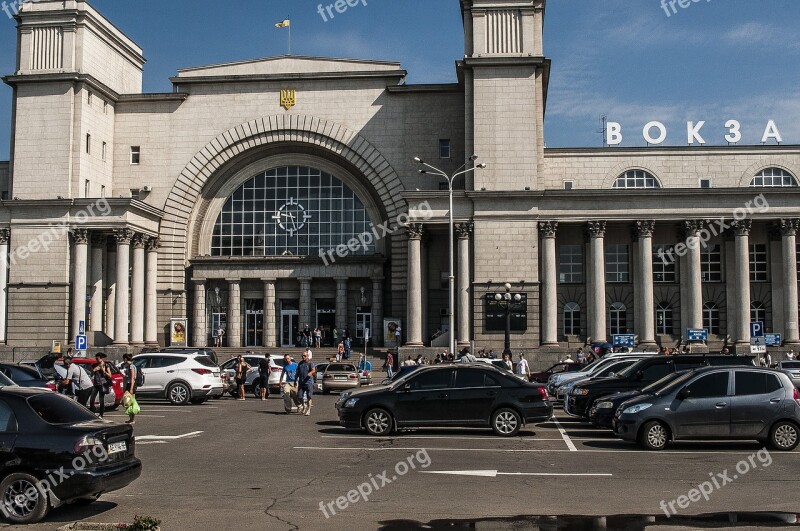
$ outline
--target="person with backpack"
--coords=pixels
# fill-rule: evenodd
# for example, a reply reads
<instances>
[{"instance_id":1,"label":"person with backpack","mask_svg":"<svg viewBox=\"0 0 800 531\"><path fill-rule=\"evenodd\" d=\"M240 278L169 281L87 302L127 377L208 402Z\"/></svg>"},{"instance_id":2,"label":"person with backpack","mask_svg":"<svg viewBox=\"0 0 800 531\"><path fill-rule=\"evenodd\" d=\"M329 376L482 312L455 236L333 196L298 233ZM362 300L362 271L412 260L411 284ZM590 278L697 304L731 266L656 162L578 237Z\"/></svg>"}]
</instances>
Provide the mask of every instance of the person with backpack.
<instances>
[{"instance_id":1,"label":"person with backpack","mask_svg":"<svg viewBox=\"0 0 800 531\"><path fill-rule=\"evenodd\" d=\"M269 395L269 380L271 368L270 367L270 356L267 352L262 360L259 361L259 379L261 400L263 401L268 399Z\"/></svg>"},{"instance_id":2,"label":"person with backpack","mask_svg":"<svg viewBox=\"0 0 800 531\"><path fill-rule=\"evenodd\" d=\"M124 376L124 390L131 395L131 402L127 406L125 411L129 416L129 420L125 422L128 424L135 424L135 415L140 412L140 408L135 398L136 391L140 386L144 384L144 373L132 363L132 355L127 353L123 355L123 362L120 368Z\"/></svg>"},{"instance_id":3,"label":"person with backpack","mask_svg":"<svg viewBox=\"0 0 800 531\"><path fill-rule=\"evenodd\" d=\"M78 364L73 363L72 357L68 356L64 358L64 366L66 369L66 375L62 383L63 386L68 388L79 404L86 406L92 391L92 380L84 369Z\"/></svg>"},{"instance_id":4,"label":"person with backpack","mask_svg":"<svg viewBox=\"0 0 800 531\"><path fill-rule=\"evenodd\" d=\"M111 387L113 382L111 371L105 360L107 357L105 353L100 352L95 355L96 362L92 369L92 382L93 386L89 402L90 410L94 413L96 412L94 402L97 397L99 403L99 417L103 419L105 411L105 396L110 392L112 392Z\"/></svg>"}]
</instances>

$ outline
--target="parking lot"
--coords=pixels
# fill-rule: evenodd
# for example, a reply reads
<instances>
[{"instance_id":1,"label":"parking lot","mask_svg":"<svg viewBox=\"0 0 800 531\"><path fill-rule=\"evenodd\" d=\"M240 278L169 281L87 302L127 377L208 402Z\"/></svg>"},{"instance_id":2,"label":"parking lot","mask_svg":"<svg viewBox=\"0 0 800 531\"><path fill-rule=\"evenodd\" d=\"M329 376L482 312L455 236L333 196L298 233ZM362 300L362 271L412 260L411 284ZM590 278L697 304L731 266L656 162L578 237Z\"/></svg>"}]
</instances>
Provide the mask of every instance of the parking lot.
<instances>
[{"instance_id":1,"label":"parking lot","mask_svg":"<svg viewBox=\"0 0 800 531\"><path fill-rule=\"evenodd\" d=\"M107 495L88 507L69 507L53 510L43 523L25 529L52 530L68 522L83 519L100 522L130 522L135 515L149 514L163 520L162 529L400 529L413 528L412 522L519 517L526 515L636 515L665 517L662 501L679 515L737 511L798 512L800 453L761 452L758 443L677 443L662 452L648 452L558 413L555 420L524 429L520 436L503 440L483 430L416 430L381 438L345 431L338 426L334 395L317 397L310 417L284 415L281 399L237 401L227 398L197 406L175 407L156 401L144 401L136 424L137 454L145 464L142 477L125 489ZM711 492L681 509L676 501L702 483L718 479ZM107 418L121 423L126 417L118 411Z\"/></svg>"}]
</instances>

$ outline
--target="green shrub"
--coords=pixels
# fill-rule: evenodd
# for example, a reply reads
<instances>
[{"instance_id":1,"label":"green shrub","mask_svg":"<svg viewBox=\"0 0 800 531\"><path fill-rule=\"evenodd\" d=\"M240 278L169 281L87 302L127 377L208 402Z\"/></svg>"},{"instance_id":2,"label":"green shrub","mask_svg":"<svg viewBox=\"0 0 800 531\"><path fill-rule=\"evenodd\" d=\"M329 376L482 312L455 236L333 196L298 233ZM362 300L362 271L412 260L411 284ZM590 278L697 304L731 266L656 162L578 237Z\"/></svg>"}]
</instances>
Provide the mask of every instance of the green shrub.
<instances>
[{"instance_id":1,"label":"green shrub","mask_svg":"<svg viewBox=\"0 0 800 531\"><path fill-rule=\"evenodd\" d=\"M134 516L134 520L133 524L129 525L127 528L128 531L154 531L160 527L161 521L155 518L148 516Z\"/></svg>"}]
</instances>

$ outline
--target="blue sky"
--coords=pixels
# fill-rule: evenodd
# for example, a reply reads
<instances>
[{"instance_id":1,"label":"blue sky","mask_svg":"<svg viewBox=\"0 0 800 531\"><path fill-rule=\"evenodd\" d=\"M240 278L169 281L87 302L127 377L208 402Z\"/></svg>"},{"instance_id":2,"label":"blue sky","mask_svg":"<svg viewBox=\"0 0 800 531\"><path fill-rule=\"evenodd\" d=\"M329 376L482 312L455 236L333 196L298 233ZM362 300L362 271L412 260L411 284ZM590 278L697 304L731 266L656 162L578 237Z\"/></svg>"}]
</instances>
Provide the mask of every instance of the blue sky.
<instances>
[{"instance_id":1,"label":"blue sky","mask_svg":"<svg viewBox=\"0 0 800 531\"><path fill-rule=\"evenodd\" d=\"M553 62L545 135L548 147L601 146L600 115L623 124L626 146L644 145L640 129L648 120L662 120L669 128L668 144L685 145L687 120L707 120L703 135L710 144L724 144L725 120L740 119L745 143L759 143L768 119L775 119L786 143L800 145L800 3L796 0L702 0L667 16L659 0L549 0L545 28L545 53ZM168 79L178 68L283 54L287 52L286 30L277 30L273 24L290 14L293 22L293 50L294 54L377 59L399 61L409 72L409 83L455 82L454 61L464 53L458 0L368 0L325 22L317 11L317 0L240 0L233 2L202 0L93 0L96 7L144 48L146 59L144 86L146 93L172 90ZM0 73L13 73L16 31L14 22L0 11ZM12 89L4 85L0 89L0 160L8 159Z\"/></svg>"}]
</instances>

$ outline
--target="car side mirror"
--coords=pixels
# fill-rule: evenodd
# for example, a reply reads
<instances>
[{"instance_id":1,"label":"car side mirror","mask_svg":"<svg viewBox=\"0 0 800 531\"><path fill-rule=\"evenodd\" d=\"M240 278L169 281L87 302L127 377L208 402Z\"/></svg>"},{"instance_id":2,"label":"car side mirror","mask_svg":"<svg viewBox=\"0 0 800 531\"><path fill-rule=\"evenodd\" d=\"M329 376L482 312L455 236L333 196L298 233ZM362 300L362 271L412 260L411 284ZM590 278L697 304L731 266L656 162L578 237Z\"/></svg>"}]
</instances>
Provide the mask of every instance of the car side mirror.
<instances>
[{"instance_id":1,"label":"car side mirror","mask_svg":"<svg viewBox=\"0 0 800 531\"><path fill-rule=\"evenodd\" d=\"M688 388L683 388L675 397L679 400L684 400L690 397L691 396L691 392Z\"/></svg>"},{"instance_id":2,"label":"car side mirror","mask_svg":"<svg viewBox=\"0 0 800 531\"><path fill-rule=\"evenodd\" d=\"M410 392L411 388L411 387L410 383L406 383L403 387L403 390L406 392Z\"/></svg>"}]
</instances>

